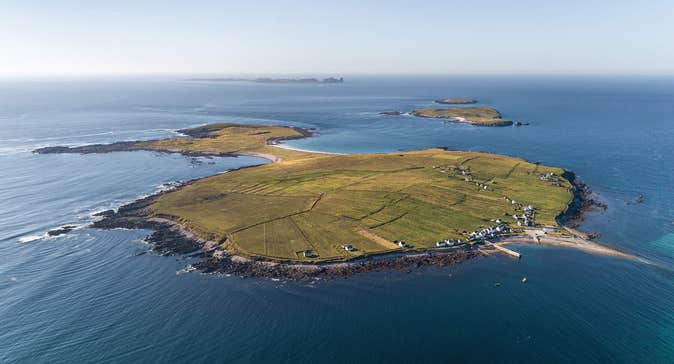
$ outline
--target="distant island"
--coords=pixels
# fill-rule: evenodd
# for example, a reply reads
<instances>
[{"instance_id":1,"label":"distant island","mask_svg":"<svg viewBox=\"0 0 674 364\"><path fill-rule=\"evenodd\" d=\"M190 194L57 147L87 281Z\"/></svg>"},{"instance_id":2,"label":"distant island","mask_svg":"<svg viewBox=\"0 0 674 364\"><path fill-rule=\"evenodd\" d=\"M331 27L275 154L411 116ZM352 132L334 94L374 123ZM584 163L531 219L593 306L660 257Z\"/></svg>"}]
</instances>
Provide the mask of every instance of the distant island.
<instances>
[{"instance_id":1,"label":"distant island","mask_svg":"<svg viewBox=\"0 0 674 364\"><path fill-rule=\"evenodd\" d=\"M395 111L385 111L379 112L380 115L391 116L410 115L418 117L446 119L448 121L466 123L478 126L509 126L514 124L515 126L529 125L529 122L519 122L515 123L511 120L503 119L498 111L492 107L482 106L470 106L468 107L425 108L413 110L409 112ZM464 105L477 103L477 100L465 98L446 98L433 101L439 104L460 104Z\"/></svg>"},{"instance_id":2,"label":"distant island","mask_svg":"<svg viewBox=\"0 0 674 364\"><path fill-rule=\"evenodd\" d=\"M338 78L332 77L323 79L311 78L300 78L296 79L286 78L256 78L252 79L240 78L191 78L183 80L185 81L218 82L244 82L267 83L284 84L288 83L293 84L318 84L322 83L326 84L343 83L345 79L342 77Z\"/></svg>"},{"instance_id":3,"label":"distant island","mask_svg":"<svg viewBox=\"0 0 674 364\"><path fill-rule=\"evenodd\" d=\"M191 266L202 271L261 277L303 278L320 276L335 277L374 270L394 268L403 269L428 264L454 264L482 253L502 252L519 256L501 245L516 242L530 242L572 247L600 254L629 257L624 254L589 241L575 232L567 232L559 225L580 213L586 201L583 184L577 184L571 172L507 156L476 152L451 151L438 148L394 153L339 155L292 150L279 145L279 141L312 136L311 131L292 127L219 123L178 131L188 137L72 147L49 147L38 149L36 153L98 153L144 150L200 156L226 156L249 155L266 158L274 163L243 168L196 180L101 214L102 219L92 225L99 228L138 228L156 231L146 240L161 254L201 252L203 259ZM362 259L383 254L391 255L386 259Z\"/></svg>"},{"instance_id":4,"label":"distant island","mask_svg":"<svg viewBox=\"0 0 674 364\"><path fill-rule=\"evenodd\" d=\"M477 103L477 100L465 98L445 98L443 99L439 99L434 101L435 103L442 104L473 104Z\"/></svg>"},{"instance_id":5,"label":"distant island","mask_svg":"<svg viewBox=\"0 0 674 364\"><path fill-rule=\"evenodd\" d=\"M480 126L508 126L513 125L512 120L502 119L501 114L495 109L491 107L481 106L476 107L459 107L437 108L432 108L416 109L411 111L411 115L428 118L440 118L449 119L456 122L462 122Z\"/></svg>"}]
</instances>

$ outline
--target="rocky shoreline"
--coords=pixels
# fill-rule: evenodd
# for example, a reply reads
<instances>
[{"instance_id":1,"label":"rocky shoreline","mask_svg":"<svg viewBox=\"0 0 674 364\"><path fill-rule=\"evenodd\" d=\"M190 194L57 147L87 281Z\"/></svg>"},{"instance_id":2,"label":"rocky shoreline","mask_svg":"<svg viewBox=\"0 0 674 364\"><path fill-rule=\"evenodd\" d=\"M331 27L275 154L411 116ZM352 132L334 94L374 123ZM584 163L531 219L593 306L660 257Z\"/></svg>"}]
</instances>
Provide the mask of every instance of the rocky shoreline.
<instances>
[{"instance_id":1,"label":"rocky shoreline","mask_svg":"<svg viewBox=\"0 0 674 364\"><path fill-rule=\"evenodd\" d=\"M573 199L565 211L557 217L558 223L562 226L567 226L573 228L577 227L583 221L587 212L598 209L605 210L607 209L607 205L595 198L591 189L583 182L579 180L573 171L566 170L562 176L568 180L574 187Z\"/></svg>"}]
</instances>

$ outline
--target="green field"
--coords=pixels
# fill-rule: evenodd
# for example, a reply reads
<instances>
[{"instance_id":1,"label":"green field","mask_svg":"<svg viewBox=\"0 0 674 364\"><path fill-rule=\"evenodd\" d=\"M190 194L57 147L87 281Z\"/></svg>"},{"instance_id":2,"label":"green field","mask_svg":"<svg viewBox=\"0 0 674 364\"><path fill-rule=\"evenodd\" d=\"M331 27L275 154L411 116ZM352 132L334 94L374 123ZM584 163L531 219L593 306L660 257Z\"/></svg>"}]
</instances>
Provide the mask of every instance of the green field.
<instances>
[{"instance_id":1,"label":"green field","mask_svg":"<svg viewBox=\"0 0 674 364\"><path fill-rule=\"evenodd\" d=\"M236 153L273 154L284 159L279 162L234 171L202 179L177 190L160 196L151 207L153 215L171 218L185 225L202 237L221 242L229 250L243 255L281 260L316 261L343 260L366 254L380 253L400 249L391 241L404 240L416 249L432 248L439 239L465 239L467 232L493 225L493 220L518 212L503 196L537 208L537 223L556 226L555 217L565 210L572 197L572 185L566 181L552 183L539 178L542 173L562 174L564 170L529 163L521 159L484 153L448 151L437 149L400 153L357 155L329 155L291 151L267 145L267 138L294 137L297 132L291 128L244 125L219 124L208 137L171 139L143 144L143 148ZM317 257L304 258L303 250L312 250ZM349 253L341 247L346 244L353 245L357 250ZM468 183L461 170L470 171L472 180ZM489 188L478 187L477 182Z\"/></svg>"},{"instance_id":2,"label":"green field","mask_svg":"<svg viewBox=\"0 0 674 364\"><path fill-rule=\"evenodd\" d=\"M411 114L418 117L437 118L459 118L470 124L485 126L503 126L512 125L512 120L502 119L500 113L494 108L483 106L477 106L475 107L458 107L436 108L431 108L417 109L412 111Z\"/></svg>"}]
</instances>

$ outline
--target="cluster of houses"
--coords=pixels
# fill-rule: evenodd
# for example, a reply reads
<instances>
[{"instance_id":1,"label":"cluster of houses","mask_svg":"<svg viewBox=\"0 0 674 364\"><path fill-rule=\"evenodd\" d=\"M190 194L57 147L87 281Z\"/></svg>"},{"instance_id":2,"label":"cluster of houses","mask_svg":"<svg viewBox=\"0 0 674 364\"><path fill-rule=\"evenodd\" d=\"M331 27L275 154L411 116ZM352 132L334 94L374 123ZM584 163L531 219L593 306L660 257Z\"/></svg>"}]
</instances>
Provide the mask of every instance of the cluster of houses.
<instances>
[{"instance_id":1,"label":"cluster of houses","mask_svg":"<svg viewBox=\"0 0 674 364\"><path fill-rule=\"evenodd\" d=\"M455 175L464 176L464 181L467 182L472 182L472 177L471 172L469 169L465 169L460 167L456 167L454 170Z\"/></svg>"},{"instance_id":2,"label":"cluster of houses","mask_svg":"<svg viewBox=\"0 0 674 364\"><path fill-rule=\"evenodd\" d=\"M516 221L518 226L536 226L535 219L536 212L534 207L530 205L523 208L523 212L521 215L513 214L512 216Z\"/></svg>"},{"instance_id":3,"label":"cluster of houses","mask_svg":"<svg viewBox=\"0 0 674 364\"><path fill-rule=\"evenodd\" d=\"M444 240L443 240L436 242L436 247L449 247L462 244L464 243L464 241L460 239L457 240L453 239L446 239Z\"/></svg>"},{"instance_id":4,"label":"cluster of houses","mask_svg":"<svg viewBox=\"0 0 674 364\"><path fill-rule=\"evenodd\" d=\"M475 182L475 185L479 187L479 188L484 190L488 190L488 186L485 184L477 182Z\"/></svg>"},{"instance_id":5,"label":"cluster of houses","mask_svg":"<svg viewBox=\"0 0 674 364\"><path fill-rule=\"evenodd\" d=\"M540 175L540 179L544 181L552 182L553 185L560 187L562 187L562 179L557 175L553 173L546 173Z\"/></svg>"},{"instance_id":6,"label":"cluster of houses","mask_svg":"<svg viewBox=\"0 0 674 364\"><path fill-rule=\"evenodd\" d=\"M559 181L559 177L554 173L550 172L550 173L541 174L540 177L541 180L548 181L556 182Z\"/></svg>"},{"instance_id":7,"label":"cluster of houses","mask_svg":"<svg viewBox=\"0 0 674 364\"><path fill-rule=\"evenodd\" d=\"M497 220L498 225L471 232L468 239L470 241L480 241L486 239L496 238L500 235L505 234L509 232L509 228L502 224L501 220Z\"/></svg>"},{"instance_id":8,"label":"cluster of houses","mask_svg":"<svg viewBox=\"0 0 674 364\"><path fill-rule=\"evenodd\" d=\"M469 182L467 183L473 182L471 171L468 169L464 169L460 167L456 167L454 170L454 173L459 176L463 176L465 182ZM475 181L475 185L480 189L485 190L489 190L489 189L488 185L480 182Z\"/></svg>"}]
</instances>

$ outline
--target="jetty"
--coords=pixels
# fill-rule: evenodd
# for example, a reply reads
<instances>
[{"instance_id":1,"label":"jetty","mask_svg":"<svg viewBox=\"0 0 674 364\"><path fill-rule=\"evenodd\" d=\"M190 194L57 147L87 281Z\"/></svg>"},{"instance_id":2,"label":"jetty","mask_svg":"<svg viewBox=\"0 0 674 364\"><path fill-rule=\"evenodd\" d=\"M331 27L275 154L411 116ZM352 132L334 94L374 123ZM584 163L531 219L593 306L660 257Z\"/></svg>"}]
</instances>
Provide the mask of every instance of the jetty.
<instances>
[{"instance_id":1,"label":"jetty","mask_svg":"<svg viewBox=\"0 0 674 364\"><path fill-rule=\"evenodd\" d=\"M490 243L491 247L492 246L501 252L516 258L519 259L521 258L521 254L517 252L497 244Z\"/></svg>"}]
</instances>

